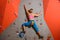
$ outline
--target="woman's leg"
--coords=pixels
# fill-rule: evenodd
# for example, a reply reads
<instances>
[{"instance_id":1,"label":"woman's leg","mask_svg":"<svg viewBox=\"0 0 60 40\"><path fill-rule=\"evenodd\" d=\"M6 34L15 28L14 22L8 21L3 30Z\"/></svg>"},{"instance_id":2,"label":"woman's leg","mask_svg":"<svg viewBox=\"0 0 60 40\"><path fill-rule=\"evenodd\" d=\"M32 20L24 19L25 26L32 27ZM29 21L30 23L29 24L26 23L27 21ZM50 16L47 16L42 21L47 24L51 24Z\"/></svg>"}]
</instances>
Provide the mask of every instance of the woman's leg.
<instances>
[{"instance_id":1,"label":"woman's leg","mask_svg":"<svg viewBox=\"0 0 60 40\"><path fill-rule=\"evenodd\" d=\"M22 30L19 34L19 37L23 38L25 33L25 27L29 27L30 23L30 21L28 22L26 22L22 24Z\"/></svg>"},{"instance_id":2,"label":"woman's leg","mask_svg":"<svg viewBox=\"0 0 60 40\"><path fill-rule=\"evenodd\" d=\"M22 30L25 34L26 33L25 28L25 26L22 26Z\"/></svg>"},{"instance_id":3,"label":"woman's leg","mask_svg":"<svg viewBox=\"0 0 60 40\"><path fill-rule=\"evenodd\" d=\"M27 22L22 24L22 31L25 32L25 27L29 27L31 23L31 21L29 21Z\"/></svg>"},{"instance_id":4,"label":"woman's leg","mask_svg":"<svg viewBox=\"0 0 60 40\"><path fill-rule=\"evenodd\" d=\"M41 37L43 40L43 36L40 35L39 29L35 22L34 23L33 28L38 36L40 40Z\"/></svg>"}]
</instances>

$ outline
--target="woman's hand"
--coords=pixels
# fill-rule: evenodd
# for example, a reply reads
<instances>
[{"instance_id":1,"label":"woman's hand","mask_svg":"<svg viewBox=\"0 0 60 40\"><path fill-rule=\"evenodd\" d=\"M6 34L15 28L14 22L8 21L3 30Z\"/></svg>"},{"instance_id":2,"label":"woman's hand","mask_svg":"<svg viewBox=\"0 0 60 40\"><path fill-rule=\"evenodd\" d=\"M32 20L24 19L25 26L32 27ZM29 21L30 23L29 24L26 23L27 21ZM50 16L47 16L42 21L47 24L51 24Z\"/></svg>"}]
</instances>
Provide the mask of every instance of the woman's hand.
<instances>
[{"instance_id":1,"label":"woman's hand","mask_svg":"<svg viewBox=\"0 0 60 40\"><path fill-rule=\"evenodd\" d=\"M35 13L34 16L36 17L40 16L40 13Z\"/></svg>"},{"instance_id":2,"label":"woman's hand","mask_svg":"<svg viewBox=\"0 0 60 40\"><path fill-rule=\"evenodd\" d=\"M23 5L25 10L26 7L25 4Z\"/></svg>"}]
</instances>

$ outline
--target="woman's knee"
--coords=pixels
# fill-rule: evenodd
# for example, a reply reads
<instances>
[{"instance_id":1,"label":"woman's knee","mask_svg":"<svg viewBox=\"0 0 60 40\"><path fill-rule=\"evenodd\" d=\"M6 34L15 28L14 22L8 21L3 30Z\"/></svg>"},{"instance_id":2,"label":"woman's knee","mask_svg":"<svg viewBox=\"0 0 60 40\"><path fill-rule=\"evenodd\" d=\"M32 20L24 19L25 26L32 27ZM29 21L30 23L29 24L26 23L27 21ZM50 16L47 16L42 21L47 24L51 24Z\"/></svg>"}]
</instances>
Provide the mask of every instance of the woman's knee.
<instances>
[{"instance_id":1,"label":"woman's knee","mask_svg":"<svg viewBox=\"0 0 60 40\"><path fill-rule=\"evenodd\" d=\"M22 27L26 25L24 24L23 22Z\"/></svg>"}]
</instances>

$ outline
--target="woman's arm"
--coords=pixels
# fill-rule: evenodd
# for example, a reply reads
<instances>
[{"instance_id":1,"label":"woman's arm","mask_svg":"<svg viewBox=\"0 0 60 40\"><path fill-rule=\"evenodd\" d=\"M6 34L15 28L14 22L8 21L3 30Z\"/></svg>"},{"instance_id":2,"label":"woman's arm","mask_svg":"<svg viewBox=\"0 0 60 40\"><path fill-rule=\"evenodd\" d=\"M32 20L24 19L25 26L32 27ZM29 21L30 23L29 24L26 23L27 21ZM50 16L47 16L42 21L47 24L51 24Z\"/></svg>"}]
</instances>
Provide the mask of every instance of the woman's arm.
<instances>
[{"instance_id":1,"label":"woman's arm","mask_svg":"<svg viewBox=\"0 0 60 40\"><path fill-rule=\"evenodd\" d=\"M29 14L29 13L25 5L24 4L24 9L27 14Z\"/></svg>"},{"instance_id":2,"label":"woman's arm","mask_svg":"<svg viewBox=\"0 0 60 40\"><path fill-rule=\"evenodd\" d=\"M34 16L37 17L41 14L38 13L35 13Z\"/></svg>"},{"instance_id":3,"label":"woman's arm","mask_svg":"<svg viewBox=\"0 0 60 40\"><path fill-rule=\"evenodd\" d=\"M27 20L29 21L29 16L28 18L29 13L25 5L24 4L24 8Z\"/></svg>"}]
</instances>

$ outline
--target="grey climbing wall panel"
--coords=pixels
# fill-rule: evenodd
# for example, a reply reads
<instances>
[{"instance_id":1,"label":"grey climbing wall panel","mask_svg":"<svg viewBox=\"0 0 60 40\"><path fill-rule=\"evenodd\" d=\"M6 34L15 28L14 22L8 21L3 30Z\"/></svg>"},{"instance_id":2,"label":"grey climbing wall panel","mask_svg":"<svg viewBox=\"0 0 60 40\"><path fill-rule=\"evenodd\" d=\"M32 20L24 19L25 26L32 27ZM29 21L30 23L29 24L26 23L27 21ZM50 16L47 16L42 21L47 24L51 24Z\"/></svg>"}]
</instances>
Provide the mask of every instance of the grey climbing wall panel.
<instances>
[{"instance_id":1,"label":"grey climbing wall panel","mask_svg":"<svg viewBox=\"0 0 60 40\"><path fill-rule=\"evenodd\" d=\"M25 29L26 31L25 37L24 38L20 38L18 35L21 30L21 26L23 22L24 23L26 20L26 18L25 13L23 8L23 4L26 4L26 6L28 9L33 8L34 9L33 12L35 13L39 12L37 13L40 13L40 15L37 19L36 17L35 20L39 28L40 32L40 34L44 36L44 40L48 40L47 39L49 35L51 36L50 40L54 40L52 35L45 21L44 22L44 18L43 5L43 1L41 0L21 0L21 4L19 6L19 10L18 14L19 12L18 17L5 31L4 31L1 36L0 39L1 40L40 40L42 39L38 39L38 38L33 29L31 28L27 28Z\"/></svg>"}]
</instances>

